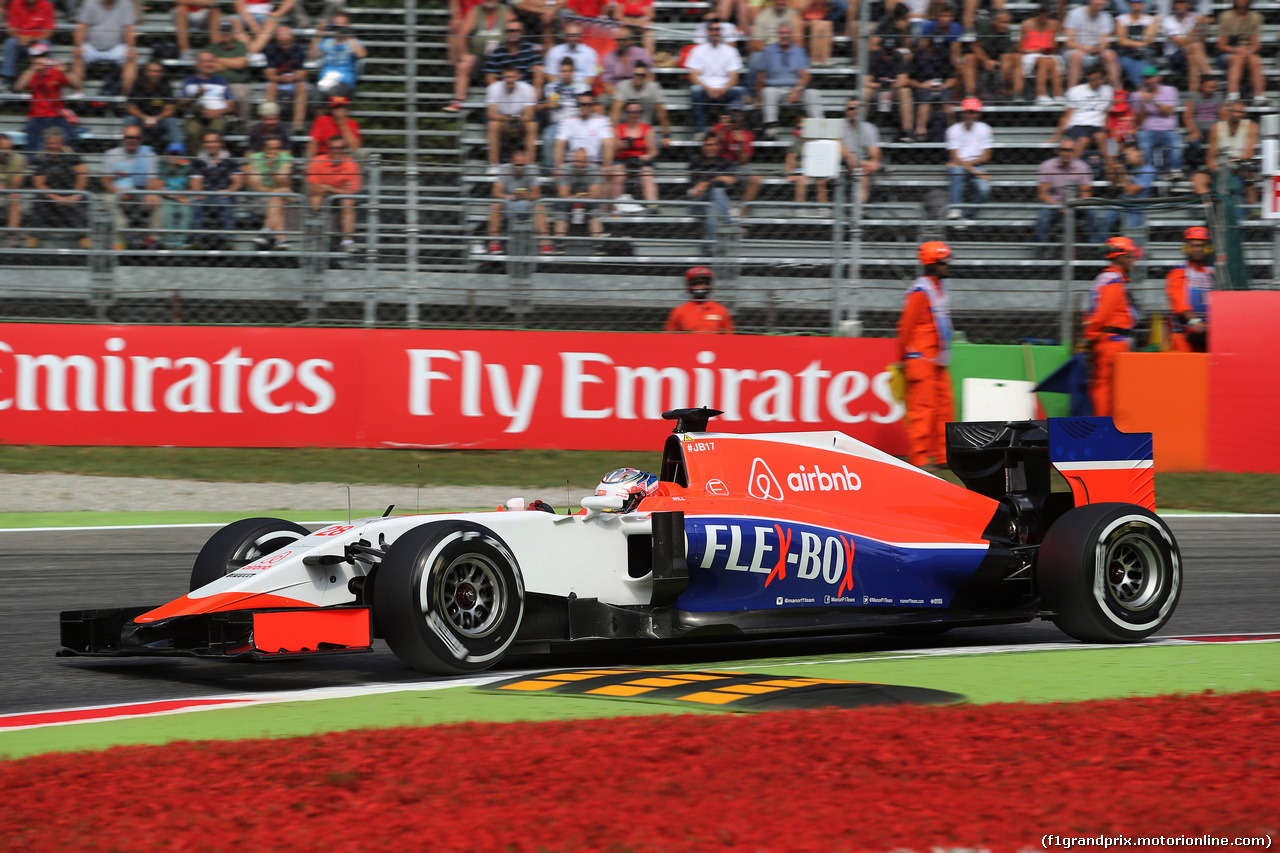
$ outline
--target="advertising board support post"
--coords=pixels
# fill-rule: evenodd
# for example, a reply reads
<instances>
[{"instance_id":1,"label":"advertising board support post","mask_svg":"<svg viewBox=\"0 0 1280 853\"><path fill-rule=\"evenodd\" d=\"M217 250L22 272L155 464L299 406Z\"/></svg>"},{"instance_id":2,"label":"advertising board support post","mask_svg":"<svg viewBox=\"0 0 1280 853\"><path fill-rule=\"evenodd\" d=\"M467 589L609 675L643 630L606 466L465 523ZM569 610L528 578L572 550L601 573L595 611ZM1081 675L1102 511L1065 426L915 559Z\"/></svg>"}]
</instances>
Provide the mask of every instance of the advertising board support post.
<instances>
[{"instance_id":1,"label":"advertising board support post","mask_svg":"<svg viewBox=\"0 0 1280 853\"><path fill-rule=\"evenodd\" d=\"M377 312L377 267L379 226L380 226L381 163L380 154L370 154L368 166L367 196L365 264L365 289L364 324L368 327L375 325Z\"/></svg>"},{"instance_id":2,"label":"advertising board support post","mask_svg":"<svg viewBox=\"0 0 1280 853\"><path fill-rule=\"evenodd\" d=\"M1262 210L1263 218L1270 221L1272 232L1272 242L1270 286L1272 290L1280 290L1280 137L1280 115L1272 113L1263 116L1260 123L1261 136Z\"/></svg>"},{"instance_id":3,"label":"advertising board support post","mask_svg":"<svg viewBox=\"0 0 1280 853\"><path fill-rule=\"evenodd\" d=\"M835 208L831 253L831 303L830 332L833 336L840 334L841 308L841 294L844 280L842 267L843 243L844 188L840 178L840 139L842 134L841 119L805 118L802 127L804 142L802 149L802 166L804 175L811 179L832 181L835 185Z\"/></svg>"}]
</instances>

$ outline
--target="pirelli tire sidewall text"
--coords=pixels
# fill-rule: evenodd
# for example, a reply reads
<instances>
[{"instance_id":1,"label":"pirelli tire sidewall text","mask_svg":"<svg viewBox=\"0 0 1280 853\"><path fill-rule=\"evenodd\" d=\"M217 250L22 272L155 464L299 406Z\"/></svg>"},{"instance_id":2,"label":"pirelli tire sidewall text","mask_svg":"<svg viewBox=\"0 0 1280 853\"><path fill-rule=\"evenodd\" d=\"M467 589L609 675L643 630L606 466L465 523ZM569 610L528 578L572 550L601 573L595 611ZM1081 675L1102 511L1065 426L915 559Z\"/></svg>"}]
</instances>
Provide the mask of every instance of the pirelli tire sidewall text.
<instances>
[{"instance_id":1,"label":"pirelli tire sidewall text","mask_svg":"<svg viewBox=\"0 0 1280 853\"><path fill-rule=\"evenodd\" d=\"M189 590L194 591L256 560L275 552L310 533L308 529L297 523L280 518L258 517L235 521L214 533L202 548L194 562L190 578Z\"/></svg>"},{"instance_id":2,"label":"pirelli tire sidewall text","mask_svg":"<svg viewBox=\"0 0 1280 853\"><path fill-rule=\"evenodd\" d=\"M524 581L514 554L502 539L487 527L468 521L432 522L409 531L392 543L378 570L373 592L374 616L390 649L409 667L433 674L460 674L485 670L501 660L516 637L524 613Z\"/></svg>"},{"instance_id":3,"label":"pirelli tire sidewall text","mask_svg":"<svg viewBox=\"0 0 1280 853\"><path fill-rule=\"evenodd\" d=\"M1044 607L1054 613L1053 620L1064 633L1084 642L1108 643L1141 641L1167 624L1177 606L1182 587L1182 563L1177 543L1165 522L1146 508L1124 503L1100 503L1071 509L1054 523L1043 540L1036 563L1036 583Z\"/></svg>"}]
</instances>

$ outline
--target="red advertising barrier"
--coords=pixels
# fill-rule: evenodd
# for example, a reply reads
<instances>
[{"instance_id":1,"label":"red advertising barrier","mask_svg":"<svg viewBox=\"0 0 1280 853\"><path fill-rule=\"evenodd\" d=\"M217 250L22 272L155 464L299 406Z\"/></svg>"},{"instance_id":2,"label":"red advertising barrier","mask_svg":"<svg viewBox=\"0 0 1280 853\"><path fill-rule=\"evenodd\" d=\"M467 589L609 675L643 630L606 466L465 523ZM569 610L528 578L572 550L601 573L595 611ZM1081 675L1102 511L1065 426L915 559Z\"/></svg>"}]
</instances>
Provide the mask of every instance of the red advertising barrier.
<instances>
[{"instance_id":1,"label":"red advertising barrier","mask_svg":"<svg viewBox=\"0 0 1280 853\"><path fill-rule=\"evenodd\" d=\"M894 341L882 339L478 331L308 329L0 324L0 443L53 445L294 446L457 448L652 449L668 429L661 411L702 404L725 411L718 428L732 432L838 430L895 454L905 452L901 407L892 402L885 366L896 358Z\"/></svg>"},{"instance_id":2,"label":"red advertising barrier","mask_svg":"<svg viewBox=\"0 0 1280 853\"><path fill-rule=\"evenodd\" d=\"M1280 350L1277 346L1276 331L1280 326L1280 292L1214 292L1210 302L1209 338L1211 353L1209 396L1208 463L1209 470L1280 473Z\"/></svg>"}]
</instances>

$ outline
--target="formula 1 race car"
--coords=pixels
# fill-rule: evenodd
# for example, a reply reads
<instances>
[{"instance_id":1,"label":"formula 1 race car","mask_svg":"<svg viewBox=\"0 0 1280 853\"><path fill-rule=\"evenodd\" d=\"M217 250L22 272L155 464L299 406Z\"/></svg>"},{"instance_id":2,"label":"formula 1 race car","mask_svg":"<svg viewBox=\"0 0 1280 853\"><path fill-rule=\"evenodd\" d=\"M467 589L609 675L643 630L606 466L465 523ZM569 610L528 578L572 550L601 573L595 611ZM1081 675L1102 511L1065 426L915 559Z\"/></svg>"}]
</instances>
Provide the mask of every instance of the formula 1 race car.
<instances>
[{"instance_id":1,"label":"formula 1 race car","mask_svg":"<svg viewBox=\"0 0 1280 853\"><path fill-rule=\"evenodd\" d=\"M60 655L170 655L246 659L367 651L380 636L407 666L447 675L488 669L512 651L553 651L583 640L657 641L687 638L889 631L931 635L952 627L1049 619L1081 642L1139 641L1161 628L1174 612L1183 582L1179 549L1167 525L1155 514L1151 435L1120 433L1108 417L947 424L948 464L965 485L960 487L838 432L739 434L707 432L714 409L682 409L663 415L678 422L666 442L657 476L628 469L613 473L576 515L558 515L544 504L514 499L498 512L371 517L312 531L284 519L254 518L234 522L213 535L194 561L188 594L161 606L62 612ZM1053 469L1071 486L1069 491L1050 488Z\"/></svg>"}]
</instances>

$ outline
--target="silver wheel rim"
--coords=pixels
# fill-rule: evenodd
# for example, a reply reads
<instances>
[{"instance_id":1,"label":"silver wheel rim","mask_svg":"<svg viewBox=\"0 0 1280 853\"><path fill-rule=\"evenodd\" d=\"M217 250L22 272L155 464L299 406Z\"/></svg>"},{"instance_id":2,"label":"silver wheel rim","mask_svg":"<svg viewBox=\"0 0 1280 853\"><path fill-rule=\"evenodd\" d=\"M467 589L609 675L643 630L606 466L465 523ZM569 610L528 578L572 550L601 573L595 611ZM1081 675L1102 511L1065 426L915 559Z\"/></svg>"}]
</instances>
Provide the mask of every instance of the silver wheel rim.
<instances>
[{"instance_id":1,"label":"silver wheel rim","mask_svg":"<svg viewBox=\"0 0 1280 853\"><path fill-rule=\"evenodd\" d=\"M1106 586L1110 599L1125 610L1132 612L1145 610L1160 599L1166 585L1168 566L1145 526L1131 523L1116 530L1106 545L1103 568L1106 576Z\"/></svg>"},{"instance_id":2,"label":"silver wheel rim","mask_svg":"<svg viewBox=\"0 0 1280 853\"><path fill-rule=\"evenodd\" d=\"M442 571L439 592L439 609L450 629L458 635L472 639L482 638L495 630L506 611L505 588L496 565L485 556L475 553L467 553L456 558Z\"/></svg>"}]
</instances>

